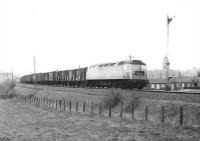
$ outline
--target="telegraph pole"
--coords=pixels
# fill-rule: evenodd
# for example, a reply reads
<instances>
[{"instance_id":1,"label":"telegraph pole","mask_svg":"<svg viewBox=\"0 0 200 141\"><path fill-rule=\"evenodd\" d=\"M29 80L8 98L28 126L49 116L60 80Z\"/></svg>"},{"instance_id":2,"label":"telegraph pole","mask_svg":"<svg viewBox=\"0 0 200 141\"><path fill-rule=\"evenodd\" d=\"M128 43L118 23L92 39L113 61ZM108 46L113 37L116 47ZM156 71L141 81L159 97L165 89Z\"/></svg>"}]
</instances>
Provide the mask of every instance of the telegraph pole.
<instances>
[{"instance_id":1,"label":"telegraph pole","mask_svg":"<svg viewBox=\"0 0 200 141\"><path fill-rule=\"evenodd\" d=\"M36 88L36 67L35 63L36 65L35 57L34 55L33 59L34 67L34 78L35 90Z\"/></svg>"}]
</instances>

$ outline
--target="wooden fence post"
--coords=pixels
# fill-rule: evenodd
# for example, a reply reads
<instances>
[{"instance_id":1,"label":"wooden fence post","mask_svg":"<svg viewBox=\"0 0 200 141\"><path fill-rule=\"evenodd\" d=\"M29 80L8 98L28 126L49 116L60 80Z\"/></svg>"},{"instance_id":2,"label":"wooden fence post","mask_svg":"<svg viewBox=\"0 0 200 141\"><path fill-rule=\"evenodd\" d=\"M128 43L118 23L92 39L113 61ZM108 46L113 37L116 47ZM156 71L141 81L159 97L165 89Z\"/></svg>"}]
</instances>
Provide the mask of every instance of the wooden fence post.
<instances>
[{"instance_id":1,"label":"wooden fence post","mask_svg":"<svg viewBox=\"0 0 200 141\"><path fill-rule=\"evenodd\" d=\"M46 99L44 98L43 108L44 106L45 108L46 103Z\"/></svg>"},{"instance_id":2,"label":"wooden fence post","mask_svg":"<svg viewBox=\"0 0 200 141\"><path fill-rule=\"evenodd\" d=\"M40 106L42 106L42 98L40 98Z\"/></svg>"},{"instance_id":3,"label":"wooden fence post","mask_svg":"<svg viewBox=\"0 0 200 141\"><path fill-rule=\"evenodd\" d=\"M36 97L32 98L34 99L34 106L36 103Z\"/></svg>"},{"instance_id":4,"label":"wooden fence post","mask_svg":"<svg viewBox=\"0 0 200 141\"><path fill-rule=\"evenodd\" d=\"M46 99L44 97L44 108L46 105Z\"/></svg>"},{"instance_id":5,"label":"wooden fence post","mask_svg":"<svg viewBox=\"0 0 200 141\"><path fill-rule=\"evenodd\" d=\"M42 107L44 107L44 98L42 98Z\"/></svg>"},{"instance_id":6,"label":"wooden fence post","mask_svg":"<svg viewBox=\"0 0 200 141\"><path fill-rule=\"evenodd\" d=\"M101 115L102 111L102 103L100 103L99 108L99 115Z\"/></svg>"},{"instance_id":7,"label":"wooden fence post","mask_svg":"<svg viewBox=\"0 0 200 141\"><path fill-rule=\"evenodd\" d=\"M49 99L49 103L48 107L51 108L51 99Z\"/></svg>"},{"instance_id":8,"label":"wooden fence post","mask_svg":"<svg viewBox=\"0 0 200 141\"><path fill-rule=\"evenodd\" d=\"M120 117L122 117L123 113L123 102L121 102L121 108L120 113Z\"/></svg>"},{"instance_id":9,"label":"wooden fence post","mask_svg":"<svg viewBox=\"0 0 200 141\"><path fill-rule=\"evenodd\" d=\"M148 106L145 106L145 120L148 120Z\"/></svg>"},{"instance_id":10,"label":"wooden fence post","mask_svg":"<svg viewBox=\"0 0 200 141\"><path fill-rule=\"evenodd\" d=\"M47 98L46 106L48 109L49 102L49 98Z\"/></svg>"},{"instance_id":11,"label":"wooden fence post","mask_svg":"<svg viewBox=\"0 0 200 141\"><path fill-rule=\"evenodd\" d=\"M78 100L76 103L76 112L78 112Z\"/></svg>"},{"instance_id":12,"label":"wooden fence post","mask_svg":"<svg viewBox=\"0 0 200 141\"><path fill-rule=\"evenodd\" d=\"M41 98L41 107L44 107L44 98Z\"/></svg>"},{"instance_id":13,"label":"wooden fence post","mask_svg":"<svg viewBox=\"0 0 200 141\"><path fill-rule=\"evenodd\" d=\"M85 110L86 104L84 100L83 107L83 112L85 112Z\"/></svg>"},{"instance_id":14,"label":"wooden fence post","mask_svg":"<svg viewBox=\"0 0 200 141\"><path fill-rule=\"evenodd\" d=\"M55 107L55 101L56 100L52 99L52 109L56 108Z\"/></svg>"},{"instance_id":15,"label":"wooden fence post","mask_svg":"<svg viewBox=\"0 0 200 141\"><path fill-rule=\"evenodd\" d=\"M91 110L91 114L93 114L93 103L92 101Z\"/></svg>"},{"instance_id":16,"label":"wooden fence post","mask_svg":"<svg viewBox=\"0 0 200 141\"><path fill-rule=\"evenodd\" d=\"M56 109L57 111L58 102L56 98Z\"/></svg>"},{"instance_id":17,"label":"wooden fence post","mask_svg":"<svg viewBox=\"0 0 200 141\"><path fill-rule=\"evenodd\" d=\"M162 112L161 122L164 123L165 121L165 116L164 118L165 114L165 110L163 105L162 107L161 114Z\"/></svg>"},{"instance_id":18,"label":"wooden fence post","mask_svg":"<svg viewBox=\"0 0 200 141\"><path fill-rule=\"evenodd\" d=\"M34 97L34 105L36 105L36 97Z\"/></svg>"},{"instance_id":19,"label":"wooden fence post","mask_svg":"<svg viewBox=\"0 0 200 141\"><path fill-rule=\"evenodd\" d=\"M37 104L39 107L39 100L41 99L37 98Z\"/></svg>"},{"instance_id":20,"label":"wooden fence post","mask_svg":"<svg viewBox=\"0 0 200 141\"><path fill-rule=\"evenodd\" d=\"M63 101L59 100L60 102L59 101L60 105L60 111L62 107L61 106L62 103L61 102Z\"/></svg>"},{"instance_id":21,"label":"wooden fence post","mask_svg":"<svg viewBox=\"0 0 200 141\"><path fill-rule=\"evenodd\" d=\"M132 102L131 106L131 110L132 118L134 118L134 112L135 108L134 110L134 104Z\"/></svg>"},{"instance_id":22,"label":"wooden fence post","mask_svg":"<svg viewBox=\"0 0 200 141\"><path fill-rule=\"evenodd\" d=\"M63 105L63 109L65 112L66 107L65 103L65 99L64 98Z\"/></svg>"},{"instance_id":23,"label":"wooden fence post","mask_svg":"<svg viewBox=\"0 0 200 141\"><path fill-rule=\"evenodd\" d=\"M36 105L36 97L34 97L34 105Z\"/></svg>"},{"instance_id":24,"label":"wooden fence post","mask_svg":"<svg viewBox=\"0 0 200 141\"><path fill-rule=\"evenodd\" d=\"M33 97L33 105L35 105L35 97Z\"/></svg>"},{"instance_id":25,"label":"wooden fence post","mask_svg":"<svg viewBox=\"0 0 200 141\"><path fill-rule=\"evenodd\" d=\"M70 103L69 108L70 112L71 110L71 103L72 105L71 99L69 105Z\"/></svg>"},{"instance_id":26,"label":"wooden fence post","mask_svg":"<svg viewBox=\"0 0 200 141\"><path fill-rule=\"evenodd\" d=\"M111 117L111 111L112 105L110 103L109 108L109 117Z\"/></svg>"},{"instance_id":27,"label":"wooden fence post","mask_svg":"<svg viewBox=\"0 0 200 141\"><path fill-rule=\"evenodd\" d=\"M183 125L183 107L180 107L180 125Z\"/></svg>"}]
</instances>

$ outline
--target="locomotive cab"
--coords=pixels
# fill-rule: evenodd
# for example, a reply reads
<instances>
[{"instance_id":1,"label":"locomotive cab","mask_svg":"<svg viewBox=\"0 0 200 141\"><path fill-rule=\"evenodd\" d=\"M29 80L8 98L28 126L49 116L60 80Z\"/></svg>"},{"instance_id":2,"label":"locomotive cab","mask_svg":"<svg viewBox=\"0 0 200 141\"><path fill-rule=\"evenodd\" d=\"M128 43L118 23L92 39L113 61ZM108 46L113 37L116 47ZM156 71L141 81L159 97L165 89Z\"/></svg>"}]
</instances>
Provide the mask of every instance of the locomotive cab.
<instances>
[{"instance_id":1,"label":"locomotive cab","mask_svg":"<svg viewBox=\"0 0 200 141\"><path fill-rule=\"evenodd\" d=\"M146 64L139 60L130 60L132 61L128 61L124 62L124 77L129 80L129 82L131 85L140 89L148 84L149 82L147 78L147 71Z\"/></svg>"},{"instance_id":2,"label":"locomotive cab","mask_svg":"<svg viewBox=\"0 0 200 141\"><path fill-rule=\"evenodd\" d=\"M147 77L147 72L146 63L145 65L142 61L138 60L134 60L130 61L124 62L124 70L125 76L123 76L127 79L146 79Z\"/></svg>"}]
</instances>

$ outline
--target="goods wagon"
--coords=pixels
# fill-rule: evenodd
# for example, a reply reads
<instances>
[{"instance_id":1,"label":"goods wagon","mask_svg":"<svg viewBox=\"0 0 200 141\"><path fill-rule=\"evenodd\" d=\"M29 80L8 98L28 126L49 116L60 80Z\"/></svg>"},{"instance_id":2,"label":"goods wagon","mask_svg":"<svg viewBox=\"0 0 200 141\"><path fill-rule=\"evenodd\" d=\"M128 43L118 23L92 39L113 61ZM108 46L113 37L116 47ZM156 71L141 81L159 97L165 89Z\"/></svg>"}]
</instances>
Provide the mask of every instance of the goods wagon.
<instances>
[{"instance_id":1,"label":"goods wagon","mask_svg":"<svg viewBox=\"0 0 200 141\"><path fill-rule=\"evenodd\" d=\"M33 84L35 79L37 84L57 85L60 86L82 87L104 87L125 88L136 88L141 89L146 86L149 82L147 78L147 73L146 64L144 63L140 60L130 60L128 61L122 61L114 63L109 63L93 65L89 67L75 69L71 70L55 71L44 73L37 73L35 78L35 74L27 75L21 77L21 82L24 83L28 83Z\"/></svg>"}]
</instances>

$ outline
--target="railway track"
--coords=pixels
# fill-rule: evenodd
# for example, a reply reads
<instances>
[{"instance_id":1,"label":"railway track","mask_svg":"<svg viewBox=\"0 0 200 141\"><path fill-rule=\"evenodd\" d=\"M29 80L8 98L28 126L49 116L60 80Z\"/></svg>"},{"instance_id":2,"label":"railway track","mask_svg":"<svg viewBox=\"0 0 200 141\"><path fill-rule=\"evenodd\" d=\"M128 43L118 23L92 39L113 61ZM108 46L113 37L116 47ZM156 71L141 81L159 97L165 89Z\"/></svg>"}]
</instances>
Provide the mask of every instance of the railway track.
<instances>
[{"instance_id":1,"label":"railway track","mask_svg":"<svg viewBox=\"0 0 200 141\"><path fill-rule=\"evenodd\" d=\"M200 90L199 92L197 91L192 91L192 90L188 92L186 91L169 91L153 90L143 90L123 89L117 88L119 89L115 88L96 88L80 87L66 87L60 86L62 87L52 86L45 86L39 85L37 86L39 89L50 88L57 91L75 92L77 92L77 90L70 90L73 89L78 89L93 90L98 90L100 89L108 91L120 91L125 92L123 91L134 92L144 92L159 93L165 94L169 93L174 94L193 94L200 95ZM21 85L17 85L21 87L35 89L33 85L28 84L28 86ZM80 93L91 95L97 95L99 94L86 93L82 92Z\"/></svg>"},{"instance_id":2,"label":"railway track","mask_svg":"<svg viewBox=\"0 0 200 141\"><path fill-rule=\"evenodd\" d=\"M41 89L49 88L56 91L65 92L72 92L86 95L91 96L98 96L102 97L105 96L109 96L107 95L97 94L85 92L82 92L74 90L58 89L62 87L58 87L44 86L46 87L42 87L36 88L38 89L36 90ZM17 87L32 89L36 89L33 87L31 87L27 86L29 87L24 86L20 86L20 85ZM69 87L64 87L67 88ZM72 86L71 88L73 88Z\"/></svg>"},{"instance_id":3,"label":"railway track","mask_svg":"<svg viewBox=\"0 0 200 141\"><path fill-rule=\"evenodd\" d=\"M167 91L160 91L144 90L138 91L140 90L119 89L109 88L78 88L62 87L48 86L44 86L38 85L37 88L43 90L48 89L61 92L68 92L72 93L85 95L87 96L104 97L108 96L113 93L120 93L126 97L133 95L138 96L145 99L156 100L162 100L179 101L183 101L187 102L196 103L200 104L200 93L195 92L191 92ZM34 89L34 85L28 85L20 84L16 86L18 86L23 88L27 88Z\"/></svg>"}]
</instances>

